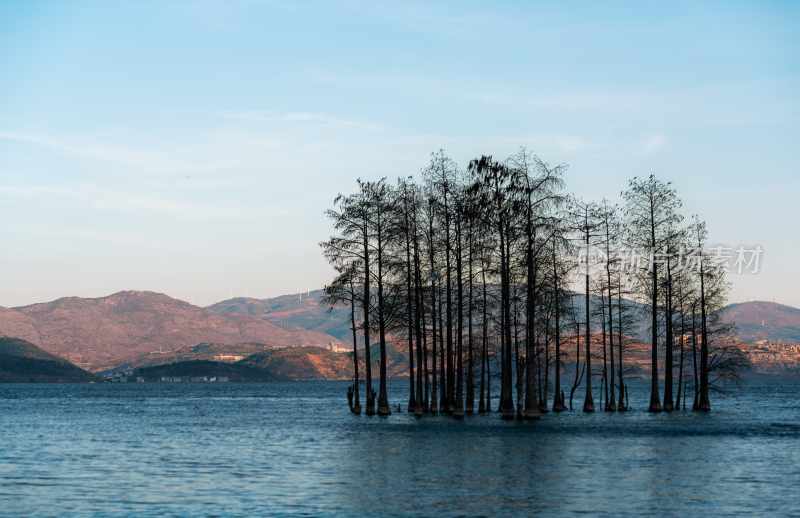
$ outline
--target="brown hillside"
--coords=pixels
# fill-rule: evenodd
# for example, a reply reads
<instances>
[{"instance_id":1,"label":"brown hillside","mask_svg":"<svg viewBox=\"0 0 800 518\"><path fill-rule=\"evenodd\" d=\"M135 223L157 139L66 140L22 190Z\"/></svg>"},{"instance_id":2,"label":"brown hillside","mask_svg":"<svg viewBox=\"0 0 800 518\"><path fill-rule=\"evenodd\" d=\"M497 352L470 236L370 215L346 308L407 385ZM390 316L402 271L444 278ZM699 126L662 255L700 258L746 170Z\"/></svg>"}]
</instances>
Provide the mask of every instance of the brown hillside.
<instances>
[{"instance_id":1,"label":"brown hillside","mask_svg":"<svg viewBox=\"0 0 800 518\"><path fill-rule=\"evenodd\" d=\"M325 346L337 340L325 333L300 329L284 329L264 319L240 314L218 314L159 293L136 291L126 291L99 298L63 298L51 302L0 310L0 334L14 335L38 344L46 351L68 359L89 370L99 370L112 367L130 357L155 351L171 351L202 342L213 342L227 344L258 342L272 347L309 346Z\"/></svg>"}]
</instances>

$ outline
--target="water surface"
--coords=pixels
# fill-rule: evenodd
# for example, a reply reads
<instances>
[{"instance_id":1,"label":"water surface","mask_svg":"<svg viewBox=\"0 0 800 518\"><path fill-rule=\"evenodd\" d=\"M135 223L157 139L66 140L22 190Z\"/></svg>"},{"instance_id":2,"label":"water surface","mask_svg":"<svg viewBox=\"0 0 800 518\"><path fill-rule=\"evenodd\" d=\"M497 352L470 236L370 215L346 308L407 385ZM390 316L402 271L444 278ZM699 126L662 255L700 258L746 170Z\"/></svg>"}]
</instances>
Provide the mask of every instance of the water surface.
<instances>
[{"instance_id":1,"label":"water surface","mask_svg":"<svg viewBox=\"0 0 800 518\"><path fill-rule=\"evenodd\" d=\"M800 380L752 382L730 397L714 399L715 410L707 416L685 412L651 415L643 411L648 389L643 386L631 389L634 410L626 414L580 413L549 414L536 423L506 423L494 415L468 418L460 423L444 417L417 419L405 413L383 418L349 415L345 399L346 383L308 382L257 384L190 384L0 385L0 514L10 516L116 515L159 516L214 515L454 515L539 514L557 516L581 514L614 515L800 515L800 406L796 401ZM391 393L396 404L406 395L406 383L394 380Z\"/></svg>"}]
</instances>

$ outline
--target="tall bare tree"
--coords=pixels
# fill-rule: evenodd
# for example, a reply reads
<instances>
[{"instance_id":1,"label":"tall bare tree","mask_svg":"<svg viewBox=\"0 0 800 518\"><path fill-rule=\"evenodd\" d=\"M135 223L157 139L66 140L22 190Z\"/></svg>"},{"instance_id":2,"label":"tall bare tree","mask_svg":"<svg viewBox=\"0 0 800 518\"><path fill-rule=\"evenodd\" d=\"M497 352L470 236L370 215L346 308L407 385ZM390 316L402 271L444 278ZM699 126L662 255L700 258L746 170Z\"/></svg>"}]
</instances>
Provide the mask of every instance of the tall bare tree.
<instances>
[{"instance_id":1,"label":"tall bare tree","mask_svg":"<svg viewBox=\"0 0 800 518\"><path fill-rule=\"evenodd\" d=\"M360 382L357 332L358 328L356 321L356 307L360 298L360 294L357 285L359 263L354 261L334 265L338 275L331 283L324 288L324 295L321 302L330 306L330 312L336 306L343 303L349 305L353 348L352 356L353 360L353 382L348 391L348 401L351 411L357 415L361 413L361 407L359 390ZM333 257L340 255L332 250Z\"/></svg>"},{"instance_id":2,"label":"tall bare tree","mask_svg":"<svg viewBox=\"0 0 800 518\"><path fill-rule=\"evenodd\" d=\"M651 174L646 178L635 177L629 181L628 188L621 194L626 203L625 211L628 245L634 250L645 253L648 258L648 277L639 276L640 293L645 301L648 294L651 313L651 391L648 411L659 413L662 409L660 398L658 370L658 287L659 283L658 270L660 256L664 251L665 244L679 216L677 211L682 204L670 182L663 182ZM649 278L649 283L644 279Z\"/></svg>"}]
</instances>

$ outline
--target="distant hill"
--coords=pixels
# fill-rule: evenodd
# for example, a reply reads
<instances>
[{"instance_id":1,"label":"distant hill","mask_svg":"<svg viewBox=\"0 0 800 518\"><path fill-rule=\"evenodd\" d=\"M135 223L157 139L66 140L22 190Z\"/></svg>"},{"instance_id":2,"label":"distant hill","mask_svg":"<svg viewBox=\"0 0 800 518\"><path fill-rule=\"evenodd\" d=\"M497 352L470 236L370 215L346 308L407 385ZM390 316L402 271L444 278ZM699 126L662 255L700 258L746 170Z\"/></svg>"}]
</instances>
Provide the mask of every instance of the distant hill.
<instances>
[{"instance_id":1,"label":"distant hill","mask_svg":"<svg viewBox=\"0 0 800 518\"><path fill-rule=\"evenodd\" d=\"M776 303L763 301L753 301L741 303L730 304L721 311L721 319L726 322L735 323L736 327L736 335L743 341L750 343L760 340L767 340L777 342L800 343L800 309Z\"/></svg>"},{"instance_id":2,"label":"distant hill","mask_svg":"<svg viewBox=\"0 0 800 518\"><path fill-rule=\"evenodd\" d=\"M0 308L0 335L16 336L88 370L99 371L121 367L131 368L194 360L231 362L255 354L259 354L287 347L320 347L327 352L330 343L349 350L352 341L348 307L341 306L332 308L319 304L324 291L316 290L305 293L263 299L234 298L203 308L154 292L126 291L99 298L67 297L50 302L14 308ZM800 343L800 309L767 302L748 302L728 306L721 311L723 320L735 323L740 340L747 343L763 339L775 342ZM649 320L645 306L629 300L623 300L635 322L625 333L634 340L649 340ZM389 372L400 375L407 363L404 340L389 336ZM311 368L315 361L306 356L302 361L308 363L300 370L312 376L322 375L323 370ZM582 316L584 297L576 293L572 299L576 314ZM599 316L592 316L592 332L601 332ZM332 377L347 377L335 364L332 368ZM599 307L600 298L592 296L592 307Z\"/></svg>"},{"instance_id":3,"label":"distant hill","mask_svg":"<svg viewBox=\"0 0 800 518\"><path fill-rule=\"evenodd\" d=\"M323 294L322 289L305 293L264 299L244 298L229 299L209 307L210 311L226 314L238 314L260 317L278 325L292 329L300 328L325 332L335 336L343 342L350 344L352 339L349 324L349 310L345 307L337 307L332 310L318 304ZM777 342L800 343L800 309L767 302L748 302L726 306L722 311L722 321L736 323L736 331L744 349L749 351L749 344L761 339ZM622 299L633 323L626 331L626 336L637 343L631 347L628 363L638 371L648 369L649 355L650 319L648 307L632 300ZM390 376L405 375L408 367L404 340L390 344L388 350ZM583 316L585 297L577 292L570 300L579 319ZM790 350L784 352L779 345L774 354L779 356L785 353L786 359L779 360L793 366L800 358L794 359ZM592 333L599 334L602 328L598 316L592 315ZM760 369L768 355L753 356L755 370ZM591 296L592 307L598 307L601 302L599 297ZM564 321L565 330L570 326L569 321ZM770 363L779 361L773 358Z\"/></svg>"},{"instance_id":4,"label":"distant hill","mask_svg":"<svg viewBox=\"0 0 800 518\"><path fill-rule=\"evenodd\" d=\"M202 342L212 342L229 344L255 342L274 347L299 346L325 346L337 340L325 333L299 328L285 329L265 319L241 314L224 314L207 310L159 293L138 291L124 291L106 297L94 298L67 297L50 302L8 309L0 309L0 334L14 335L38 344L42 349L66 358L83 367L95 371L113 367L129 358L156 351L167 352Z\"/></svg>"},{"instance_id":5,"label":"distant hill","mask_svg":"<svg viewBox=\"0 0 800 518\"><path fill-rule=\"evenodd\" d=\"M351 379L353 370L351 356L343 353L336 353L319 347L289 347L258 352L234 361L218 361L206 359L186 359L175 361L166 361L160 364L143 366L133 370L133 377L141 376L147 381L157 381L164 377L181 377L224 376L233 381L263 381L286 380L331 379ZM214 357L226 357L233 358L243 351L235 346L214 345ZM208 344L202 344L189 349L198 349L196 356L204 356L202 351ZM185 358L190 356L185 350L174 357Z\"/></svg>"},{"instance_id":6,"label":"distant hill","mask_svg":"<svg viewBox=\"0 0 800 518\"><path fill-rule=\"evenodd\" d=\"M93 375L85 371L63 359L49 353L22 339L10 337L0 337L0 382L88 382L96 379Z\"/></svg>"},{"instance_id":7,"label":"distant hill","mask_svg":"<svg viewBox=\"0 0 800 518\"><path fill-rule=\"evenodd\" d=\"M232 364L205 360L191 360L135 369L133 377L141 377L148 381L159 381L164 377L178 377L182 378L205 377L224 377L233 382L266 382L276 380L268 371L244 364L236 363Z\"/></svg>"},{"instance_id":8,"label":"distant hill","mask_svg":"<svg viewBox=\"0 0 800 518\"><path fill-rule=\"evenodd\" d=\"M322 332L333 336L345 343L352 343L352 332L350 328L350 307L340 306L331 307L319 304L324 294L323 290L314 290L303 294L294 294L262 299L240 297L229 299L212 305L206 308L215 313L245 315L263 318L277 325L290 329L304 329ZM648 322L644 306L628 299L623 299L623 304L629 311L633 310L638 315L642 316L641 321L629 332L635 336L645 338ZM582 294L574 294L572 301L577 315L583 316L585 299ZM601 330L600 315L592 315L592 329ZM600 297L592 295L589 303L598 308L601 303Z\"/></svg>"},{"instance_id":9,"label":"distant hill","mask_svg":"<svg viewBox=\"0 0 800 518\"><path fill-rule=\"evenodd\" d=\"M214 313L244 315L262 318L287 329L301 329L317 331L332 335L345 343L351 343L349 307L339 306L332 309L319 304L323 294L323 290L315 290L302 294L295 294L263 299L247 298L234 298L223 301L206 308ZM736 324L737 333L742 340L747 342L762 339L800 343L800 309L770 302L753 301L729 305L722 309L722 321ZM637 323L626 332L633 337L644 340L649 340L649 311L646 306L628 299L623 299L623 303ZM577 316L583 317L585 297L577 292L572 299ZM601 331L599 316L592 315L592 331ZM600 297L592 295L590 300L593 307L598 307L601 302Z\"/></svg>"},{"instance_id":10,"label":"distant hill","mask_svg":"<svg viewBox=\"0 0 800 518\"><path fill-rule=\"evenodd\" d=\"M121 372L180 363L203 362L216 364L245 365L262 370L273 380L332 379L348 380L353 377L352 355L348 352L335 352L325 348L309 346L270 348L258 343L240 344L214 344L205 343L162 354L145 354L122 363L115 368L102 372L103 376ZM387 346L388 372L393 377L407 375L408 364L406 354L389 342ZM373 371L377 376L379 361L379 352L376 346L373 350ZM365 358L361 355L359 359L362 378L365 371Z\"/></svg>"},{"instance_id":11,"label":"distant hill","mask_svg":"<svg viewBox=\"0 0 800 518\"><path fill-rule=\"evenodd\" d=\"M114 367L113 371L125 370L181 362L200 360L214 361L226 363L234 363L256 353L262 352L271 348L265 344L256 342L252 343L233 344L211 343L205 342L171 351L152 351L129 358Z\"/></svg>"},{"instance_id":12,"label":"distant hill","mask_svg":"<svg viewBox=\"0 0 800 518\"><path fill-rule=\"evenodd\" d=\"M337 306L331 309L330 306L321 305L320 302L324 294L323 290L314 290L306 293L287 295L262 299L240 297L226 300L212 305L207 308L211 312L228 315L246 315L265 319L274 324L287 329L302 329L324 333L332 336L346 343L351 343L352 337L349 308L344 306Z\"/></svg>"},{"instance_id":13,"label":"distant hill","mask_svg":"<svg viewBox=\"0 0 800 518\"><path fill-rule=\"evenodd\" d=\"M276 378L281 379L299 380L306 379L351 379L353 371L351 355L332 352L324 349L313 347L304 347L302 348L281 349L254 354L238 363L267 371Z\"/></svg>"}]
</instances>

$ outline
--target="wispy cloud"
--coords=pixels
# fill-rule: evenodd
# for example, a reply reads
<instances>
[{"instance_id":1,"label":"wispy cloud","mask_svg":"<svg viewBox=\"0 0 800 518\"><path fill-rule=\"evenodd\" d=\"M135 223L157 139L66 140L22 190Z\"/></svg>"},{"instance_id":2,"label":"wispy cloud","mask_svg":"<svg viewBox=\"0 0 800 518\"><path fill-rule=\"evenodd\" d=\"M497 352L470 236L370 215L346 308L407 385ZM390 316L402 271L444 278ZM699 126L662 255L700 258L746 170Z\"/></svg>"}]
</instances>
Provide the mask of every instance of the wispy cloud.
<instances>
[{"instance_id":1,"label":"wispy cloud","mask_svg":"<svg viewBox=\"0 0 800 518\"><path fill-rule=\"evenodd\" d=\"M227 120L261 123L281 123L306 124L327 127L337 129L346 129L350 128L368 130L378 130L384 127L375 123L336 116L327 113L298 111L294 112L280 112L253 110L248 111L231 111L222 113L222 117Z\"/></svg>"},{"instance_id":2,"label":"wispy cloud","mask_svg":"<svg viewBox=\"0 0 800 518\"><path fill-rule=\"evenodd\" d=\"M179 199L155 193L109 189L89 184L83 184L69 187L49 185L0 185L0 195L16 199L46 201L51 204L67 204L101 211L124 212L138 214L146 213L193 221L233 221L252 220L267 216L284 216L288 212L283 206L257 207Z\"/></svg>"},{"instance_id":3,"label":"wispy cloud","mask_svg":"<svg viewBox=\"0 0 800 518\"><path fill-rule=\"evenodd\" d=\"M170 150L155 149L155 145L146 149L129 146L103 139L75 136L69 136L13 131L0 131L0 140L45 148L72 158L102 162L115 165L144 174L172 174L177 175L200 174L204 172L213 171L229 166L231 160L217 161L204 161L181 158L182 152L177 148ZM114 171L106 169L107 173Z\"/></svg>"},{"instance_id":4,"label":"wispy cloud","mask_svg":"<svg viewBox=\"0 0 800 518\"><path fill-rule=\"evenodd\" d=\"M53 135L6 131L0 133L0 140L32 145L47 148L74 157L115 163L152 170L178 170L186 165L179 162L162 153L133 149L129 147L106 143L93 139L83 139L74 137L52 136Z\"/></svg>"},{"instance_id":5,"label":"wispy cloud","mask_svg":"<svg viewBox=\"0 0 800 518\"><path fill-rule=\"evenodd\" d=\"M656 134L644 138L642 142L642 152L646 155L654 154L660 151L666 147L668 143L667 137L661 134Z\"/></svg>"}]
</instances>

